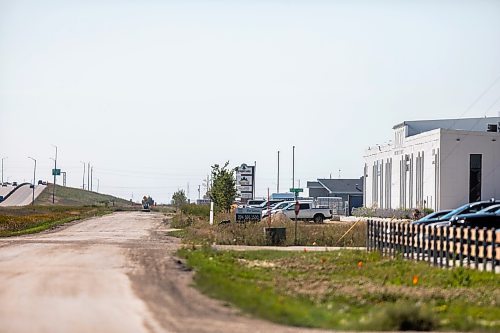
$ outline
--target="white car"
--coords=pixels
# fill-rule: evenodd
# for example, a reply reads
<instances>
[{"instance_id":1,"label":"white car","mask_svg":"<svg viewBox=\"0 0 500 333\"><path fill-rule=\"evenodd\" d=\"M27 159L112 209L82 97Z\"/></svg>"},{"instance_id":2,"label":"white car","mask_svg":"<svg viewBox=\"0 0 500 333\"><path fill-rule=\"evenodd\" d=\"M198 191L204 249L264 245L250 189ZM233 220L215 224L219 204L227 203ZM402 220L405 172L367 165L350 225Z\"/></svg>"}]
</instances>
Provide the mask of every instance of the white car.
<instances>
[{"instance_id":1,"label":"white car","mask_svg":"<svg viewBox=\"0 0 500 333\"><path fill-rule=\"evenodd\" d=\"M317 223L322 223L326 219L332 218L332 210L327 208L313 208L313 202L309 202L299 201L300 208L299 213L297 216L297 219L302 220L312 220ZM280 212L292 220L295 219L295 202L290 202L287 206L280 210L276 210L276 213Z\"/></svg>"},{"instance_id":2,"label":"white car","mask_svg":"<svg viewBox=\"0 0 500 333\"><path fill-rule=\"evenodd\" d=\"M269 210L267 208L262 210L262 218L270 216L268 215L273 215L276 211L282 209L286 207L290 204L290 201L284 201L282 202L276 203L271 206Z\"/></svg>"}]
</instances>

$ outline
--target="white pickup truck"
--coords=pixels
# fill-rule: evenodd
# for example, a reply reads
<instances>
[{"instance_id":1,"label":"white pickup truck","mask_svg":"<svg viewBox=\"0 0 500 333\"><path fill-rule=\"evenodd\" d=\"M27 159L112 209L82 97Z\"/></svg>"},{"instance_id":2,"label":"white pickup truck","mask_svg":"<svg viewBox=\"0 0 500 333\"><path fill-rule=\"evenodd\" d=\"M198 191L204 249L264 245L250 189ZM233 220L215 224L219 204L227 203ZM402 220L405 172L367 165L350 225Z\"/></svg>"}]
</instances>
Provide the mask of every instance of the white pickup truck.
<instances>
[{"instance_id":1,"label":"white pickup truck","mask_svg":"<svg viewBox=\"0 0 500 333\"><path fill-rule=\"evenodd\" d=\"M314 208L312 202L299 202L300 208L299 213L297 217L299 220L308 220L306 221L312 220L316 223L323 223L324 219L328 219L332 217L332 210L327 208ZM292 220L295 219L295 202L290 202L287 206L280 210L275 213L282 213Z\"/></svg>"}]
</instances>

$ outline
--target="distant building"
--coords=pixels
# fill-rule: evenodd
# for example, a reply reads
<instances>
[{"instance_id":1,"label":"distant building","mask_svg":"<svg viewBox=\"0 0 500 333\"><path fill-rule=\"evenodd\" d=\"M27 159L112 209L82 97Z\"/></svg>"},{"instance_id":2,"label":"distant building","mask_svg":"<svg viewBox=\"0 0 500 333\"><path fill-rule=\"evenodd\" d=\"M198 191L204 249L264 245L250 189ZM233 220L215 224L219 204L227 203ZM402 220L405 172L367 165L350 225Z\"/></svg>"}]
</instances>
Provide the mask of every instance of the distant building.
<instances>
[{"instance_id":1,"label":"distant building","mask_svg":"<svg viewBox=\"0 0 500 333\"><path fill-rule=\"evenodd\" d=\"M342 203L347 203L348 208L347 213L349 215L353 208L363 206L363 177L355 179L317 179L317 181L307 181L307 187L309 191L309 196L317 200L318 198L333 197L341 198Z\"/></svg>"},{"instance_id":2,"label":"distant building","mask_svg":"<svg viewBox=\"0 0 500 333\"><path fill-rule=\"evenodd\" d=\"M406 121L393 127L395 139L387 144L372 146L365 151L364 180L364 202L366 207L393 208L413 208L452 209L465 203L489 199L493 197L500 198L500 117L412 121Z\"/></svg>"}]
</instances>

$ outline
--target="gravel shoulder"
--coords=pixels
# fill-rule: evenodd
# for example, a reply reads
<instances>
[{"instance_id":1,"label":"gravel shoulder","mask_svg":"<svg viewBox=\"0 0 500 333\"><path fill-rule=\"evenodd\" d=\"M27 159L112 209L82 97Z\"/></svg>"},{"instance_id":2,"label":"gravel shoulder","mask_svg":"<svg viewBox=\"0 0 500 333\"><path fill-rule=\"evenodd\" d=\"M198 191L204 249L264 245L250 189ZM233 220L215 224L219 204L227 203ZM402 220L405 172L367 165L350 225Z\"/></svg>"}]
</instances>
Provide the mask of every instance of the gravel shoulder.
<instances>
[{"instance_id":1,"label":"gravel shoulder","mask_svg":"<svg viewBox=\"0 0 500 333\"><path fill-rule=\"evenodd\" d=\"M170 230L163 220L163 215L154 213L121 212L97 218L85 220L55 231L37 235L0 239L0 324L3 332L199 332L318 332L322 331L281 326L241 314L238 310L201 294L191 286L193 274L174 255L180 245L177 239L165 235Z\"/></svg>"}]
</instances>

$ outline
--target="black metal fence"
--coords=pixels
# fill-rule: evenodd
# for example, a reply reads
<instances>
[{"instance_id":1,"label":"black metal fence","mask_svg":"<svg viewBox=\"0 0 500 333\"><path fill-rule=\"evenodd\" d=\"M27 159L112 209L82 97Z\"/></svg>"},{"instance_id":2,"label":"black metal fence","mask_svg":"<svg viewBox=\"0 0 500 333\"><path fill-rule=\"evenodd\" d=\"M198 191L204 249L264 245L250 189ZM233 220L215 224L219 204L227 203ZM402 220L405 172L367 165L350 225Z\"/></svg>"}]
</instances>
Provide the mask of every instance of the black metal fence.
<instances>
[{"instance_id":1,"label":"black metal fence","mask_svg":"<svg viewBox=\"0 0 500 333\"><path fill-rule=\"evenodd\" d=\"M367 227L367 250L372 251L379 251L384 254L389 255L401 254L404 258L425 261L435 266L446 267L466 267L496 272L500 269L500 229L498 232L494 229L447 226L442 227L417 225L403 222L389 222L368 220Z\"/></svg>"}]
</instances>

